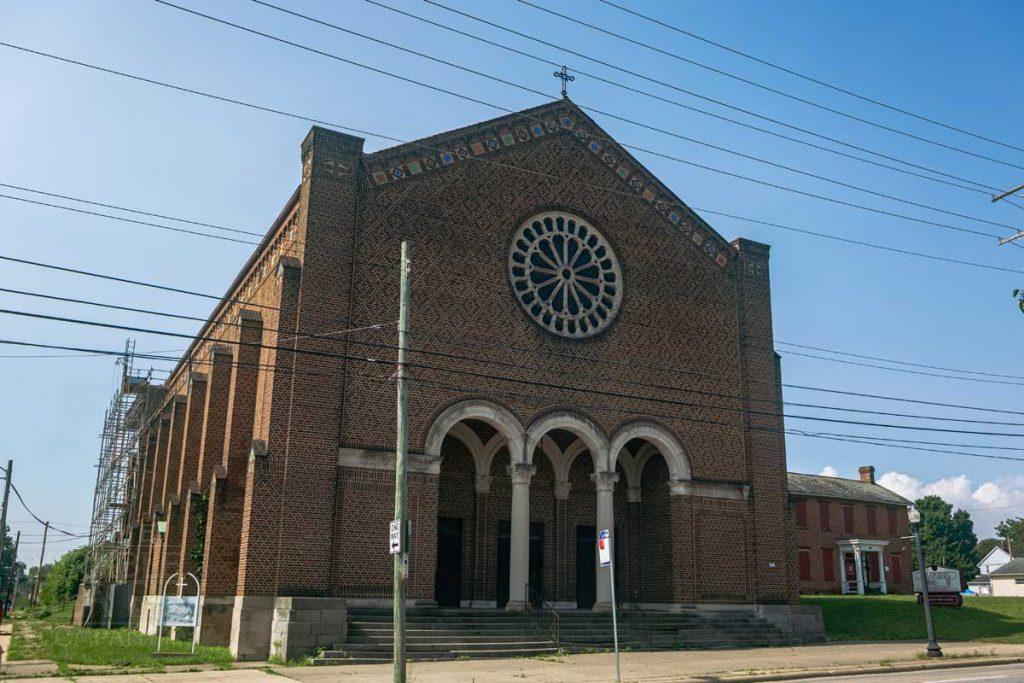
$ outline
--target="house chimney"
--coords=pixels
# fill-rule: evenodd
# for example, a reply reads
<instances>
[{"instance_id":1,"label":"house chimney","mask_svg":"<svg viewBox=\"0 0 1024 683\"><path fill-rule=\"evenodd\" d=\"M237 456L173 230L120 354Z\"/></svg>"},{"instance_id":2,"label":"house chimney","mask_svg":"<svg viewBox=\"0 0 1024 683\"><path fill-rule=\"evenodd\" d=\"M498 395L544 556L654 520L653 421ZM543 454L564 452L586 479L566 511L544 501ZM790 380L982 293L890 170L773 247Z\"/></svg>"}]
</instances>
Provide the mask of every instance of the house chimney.
<instances>
[{"instance_id":1,"label":"house chimney","mask_svg":"<svg viewBox=\"0 0 1024 683\"><path fill-rule=\"evenodd\" d=\"M875 483L875 467L870 465L868 466L863 466L859 468L860 481L873 484Z\"/></svg>"}]
</instances>

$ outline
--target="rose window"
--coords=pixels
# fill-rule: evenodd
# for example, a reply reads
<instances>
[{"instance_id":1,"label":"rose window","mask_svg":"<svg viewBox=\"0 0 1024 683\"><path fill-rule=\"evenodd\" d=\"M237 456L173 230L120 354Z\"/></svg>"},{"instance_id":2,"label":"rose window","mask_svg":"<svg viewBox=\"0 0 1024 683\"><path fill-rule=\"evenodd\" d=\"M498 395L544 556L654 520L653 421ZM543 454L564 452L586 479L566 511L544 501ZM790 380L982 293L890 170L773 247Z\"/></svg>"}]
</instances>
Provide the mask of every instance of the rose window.
<instances>
[{"instance_id":1,"label":"rose window","mask_svg":"<svg viewBox=\"0 0 1024 683\"><path fill-rule=\"evenodd\" d=\"M578 217L560 212L549 212L527 219L515 234L509 256L510 281L517 299L536 323L559 336L583 338L597 334L609 325L618 311L622 296L621 272L615 254L601 233Z\"/></svg>"}]
</instances>

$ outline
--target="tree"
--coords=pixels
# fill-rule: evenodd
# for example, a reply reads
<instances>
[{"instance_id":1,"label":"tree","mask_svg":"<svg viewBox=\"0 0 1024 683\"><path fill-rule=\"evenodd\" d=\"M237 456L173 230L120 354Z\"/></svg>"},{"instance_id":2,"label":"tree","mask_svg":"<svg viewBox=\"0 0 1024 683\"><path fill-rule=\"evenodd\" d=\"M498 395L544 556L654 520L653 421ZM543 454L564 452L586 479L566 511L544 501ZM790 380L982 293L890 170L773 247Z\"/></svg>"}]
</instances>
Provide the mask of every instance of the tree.
<instances>
[{"instance_id":1,"label":"tree","mask_svg":"<svg viewBox=\"0 0 1024 683\"><path fill-rule=\"evenodd\" d=\"M81 582L83 578L86 558L88 548L84 546L64 554L45 575L45 579L40 589L40 603L49 606L58 605L75 599Z\"/></svg>"},{"instance_id":2,"label":"tree","mask_svg":"<svg viewBox=\"0 0 1024 683\"><path fill-rule=\"evenodd\" d=\"M1015 289L1013 292L1013 296L1017 301L1021 312L1024 312L1024 290L1020 289Z\"/></svg>"},{"instance_id":3,"label":"tree","mask_svg":"<svg viewBox=\"0 0 1024 683\"><path fill-rule=\"evenodd\" d=\"M915 504L921 515L921 539L924 551L925 561L928 566L937 565L960 570L962 579L966 581L971 580L977 573L978 558L976 552L978 541L973 529L973 523L968 512L959 509L954 513L951 505L938 496L930 495L918 500Z\"/></svg>"},{"instance_id":4,"label":"tree","mask_svg":"<svg viewBox=\"0 0 1024 683\"><path fill-rule=\"evenodd\" d=\"M996 532L999 537L1009 541L1011 554L1024 552L1024 519L1023 517L1005 519L996 526Z\"/></svg>"}]
</instances>

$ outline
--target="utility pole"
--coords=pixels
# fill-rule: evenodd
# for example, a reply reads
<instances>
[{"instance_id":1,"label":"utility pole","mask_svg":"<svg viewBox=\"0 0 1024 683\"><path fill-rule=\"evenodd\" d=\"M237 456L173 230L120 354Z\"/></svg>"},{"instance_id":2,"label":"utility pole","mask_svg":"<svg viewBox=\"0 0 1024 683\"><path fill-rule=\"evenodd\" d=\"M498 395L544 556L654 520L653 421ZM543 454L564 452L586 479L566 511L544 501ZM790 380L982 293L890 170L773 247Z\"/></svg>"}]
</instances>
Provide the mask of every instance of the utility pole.
<instances>
[{"instance_id":1,"label":"utility pole","mask_svg":"<svg viewBox=\"0 0 1024 683\"><path fill-rule=\"evenodd\" d=\"M2 506L2 510L0 510L0 566L2 566L2 560L7 531L7 518L9 498L13 468L13 460L9 460L5 472L5 485ZM4 577L0 569L0 582Z\"/></svg>"},{"instance_id":2,"label":"utility pole","mask_svg":"<svg viewBox=\"0 0 1024 683\"><path fill-rule=\"evenodd\" d=\"M936 640L932 615L926 569L920 535L921 517L920 511L911 506L908 512L909 522L913 525L917 559L920 570L922 590L923 605L925 614L927 633L929 641L926 652L926 657L942 657L943 653Z\"/></svg>"},{"instance_id":3,"label":"utility pole","mask_svg":"<svg viewBox=\"0 0 1024 683\"><path fill-rule=\"evenodd\" d=\"M396 376L397 392L397 412L395 478L395 516L393 524L397 524L400 536L400 546L394 556L393 579L393 683L406 683L406 609L405 602L408 565L409 537L406 510L407 483L406 464L408 453L408 417L407 350L409 327L409 281L410 265L408 240L401 243L400 301L398 339L398 360Z\"/></svg>"},{"instance_id":4,"label":"utility pole","mask_svg":"<svg viewBox=\"0 0 1024 683\"><path fill-rule=\"evenodd\" d=\"M1022 184L1009 190L996 195L990 199L993 203L1004 199L1024 189L1024 184ZM998 243L1002 245L1024 238L1024 230L1019 230L1013 235L1003 238L999 238Z\"/></svg>"},{"instance_id":5,"label":"utility pole","mask_svg":"<svg viewBox=\"0 0 1024 683\"><path fill-rule=\"evenodd\" d=\"M10 569L8 573L7 589L5 596L2 610L0 610L0 621L2 621L2 617L7 615L10 609L12 600L12 589L14 585L15 575L17 564L17 556L20 543L20 530L16 535L16 540Z\"/></svg>"},{"instance_id":6,"label":"utility pole","mask_svg":"<svg viewBox=\"0 0 1024 683\"><path fill-rule=\"evenodd\" d=\"M44 525L44 531L41 548L39 562L37 569L37 574L35 578L34 586L31 593L29 602L30 606L34 606L38 602L41 579L41 571L43 567L48 531L50 524L48 520Z\"/></svg>"}]
</instances>

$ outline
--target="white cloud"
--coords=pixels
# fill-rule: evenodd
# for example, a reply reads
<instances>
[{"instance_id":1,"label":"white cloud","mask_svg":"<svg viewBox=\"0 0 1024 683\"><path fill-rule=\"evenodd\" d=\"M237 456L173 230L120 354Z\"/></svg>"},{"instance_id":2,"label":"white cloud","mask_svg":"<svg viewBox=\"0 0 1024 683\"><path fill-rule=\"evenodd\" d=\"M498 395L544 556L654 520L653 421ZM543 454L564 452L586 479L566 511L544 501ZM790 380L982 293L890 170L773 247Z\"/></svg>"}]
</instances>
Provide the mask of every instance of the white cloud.
<instances>
[{"instance_id":1,"label":"white cloud","mask_svg":"<svg viewBox=\"0 0 1024 683\"><path fill-rule=\"evenodd\" d=\"M994 535L994 525L1009 517L1024 516L1024 476L1012 476L984 482L975 487L968 475L962 474L926 483L908 474L891 471L885 473L877 480L879 484L911 500L915 500L927 495L938 495L955 507L969 510L975 523L975 532L981 538Z\"/></svg>"},{"instance_id":2,"label":"white cloud","mask_svg":"<svg viewBox=\"0 0 1024 683\"><path fill-rule=\"evenodd\" d=\"M823 468L819 475L819 476L834 477L839 477L838 469L830 465Z\"/></svg>"}]
</instances>

